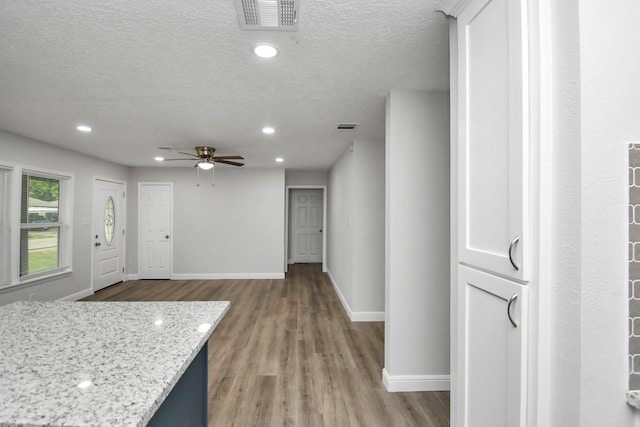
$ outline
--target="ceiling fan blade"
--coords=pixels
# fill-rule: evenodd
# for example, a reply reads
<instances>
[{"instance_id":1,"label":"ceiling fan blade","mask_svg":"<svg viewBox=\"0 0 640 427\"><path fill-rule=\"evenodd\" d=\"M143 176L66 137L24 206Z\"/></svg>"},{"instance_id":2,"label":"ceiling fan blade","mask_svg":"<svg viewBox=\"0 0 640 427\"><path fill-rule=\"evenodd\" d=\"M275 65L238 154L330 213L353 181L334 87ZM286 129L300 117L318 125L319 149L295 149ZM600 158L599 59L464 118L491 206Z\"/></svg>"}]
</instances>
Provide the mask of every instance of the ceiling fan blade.
<instances>
[{"instance_id":1,"label":"ceiling fan blade","mask_svg":"<svg viewBox=\"0 0 640 427\"><path fill-rule=\"evenodd\" d=\"M189 158L182 158L180 159L165 159L162 161L174 161L178 160L183 161L192 161L195 159Z\"/></svg>"},{"instance_id":2,"label":"ceiling fan blade","mask_svg":"<svg viewBox=\"0 0 640 427\"><path fill-rule=\"evenodd\" d=\"M199 158L196 154L185 152L178 151L178 153L191 156L197 159L198 158Z\"/></svg>"},{"instance_id":3,"label":"ceiling fan blade","mask_svg":"<svg viewBox=\"0 0 640 427\"><path fill-rule=\"evenodd\" d=\"M235 166L242 166L245 164L243 163L235 162L217 158L214 158L214 162L219 163L227 164Z\"/></svg>"},{"instance_id":4,"label":"ceiling fan blade","mask_svg":"<svg viewBox=\"0 0 640 427\"><path fill-rule=\"evenodd\" d=\"M219 159L222 160L244 160L244 157L237 155L233 155L231 156L217 156L212 158L215 160Z\"/></svg>"}]
</instances>

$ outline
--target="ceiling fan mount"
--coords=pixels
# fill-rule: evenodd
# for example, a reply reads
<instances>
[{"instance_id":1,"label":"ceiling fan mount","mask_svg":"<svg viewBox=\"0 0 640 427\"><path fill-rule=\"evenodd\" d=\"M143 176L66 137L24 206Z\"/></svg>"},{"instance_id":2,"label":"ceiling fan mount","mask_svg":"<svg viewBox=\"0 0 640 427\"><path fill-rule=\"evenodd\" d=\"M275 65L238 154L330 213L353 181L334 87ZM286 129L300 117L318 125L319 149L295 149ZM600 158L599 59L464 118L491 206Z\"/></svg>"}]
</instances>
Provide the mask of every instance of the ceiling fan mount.
<instances>
[{"instance_id":1,"label":"ceiling fan mount","mask_svg":"<svg viewBox=\"0 0 640 427\"><path fill-rule=\"evenodd\" d=\"M237 155L227 156L215 156L215 148L207 146L197 146L195 148L196 154L186 152L178 151L179 153L192 157L188 158L165 159L165 161L190 160L192 161L197 160L194 166L206 170L211 169L215 163L225 164L239 167L244 166L244 163L237 162L233 160L245 160L242 156Z\"/></svg>"}]
</instances>

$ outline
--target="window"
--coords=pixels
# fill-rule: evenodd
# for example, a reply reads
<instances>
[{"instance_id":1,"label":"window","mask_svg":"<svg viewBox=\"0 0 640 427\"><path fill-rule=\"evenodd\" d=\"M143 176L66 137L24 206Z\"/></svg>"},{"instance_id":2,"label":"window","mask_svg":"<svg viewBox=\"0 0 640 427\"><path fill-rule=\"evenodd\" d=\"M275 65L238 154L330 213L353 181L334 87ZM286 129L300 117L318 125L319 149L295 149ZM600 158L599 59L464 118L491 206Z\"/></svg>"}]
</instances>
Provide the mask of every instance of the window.
<instances>
[{"instance_id":1,"label":"window","mask_svg":"<svg viewBox=\"0 0 640 427\"><path fill-rule=\"evenodd\" d=\"M11 244L10 233L9 196L9 181L11 173L11 169L0 166L0 287L8 286L11 282L10 266L11 264Z\"/></svg>"},{"instance_id":2,"label":"window","mask_svg":"<svg viewBox=\"0 0 640 427\"><path fill-rule=\"evenodd\" d=\"M21 280L61 271L70 267L70 220L69 203L65 198L70 194L69 187L70 177L56 176L35 172L23 171L21 188L19 272Z\"/></svg>"}]
</instances>

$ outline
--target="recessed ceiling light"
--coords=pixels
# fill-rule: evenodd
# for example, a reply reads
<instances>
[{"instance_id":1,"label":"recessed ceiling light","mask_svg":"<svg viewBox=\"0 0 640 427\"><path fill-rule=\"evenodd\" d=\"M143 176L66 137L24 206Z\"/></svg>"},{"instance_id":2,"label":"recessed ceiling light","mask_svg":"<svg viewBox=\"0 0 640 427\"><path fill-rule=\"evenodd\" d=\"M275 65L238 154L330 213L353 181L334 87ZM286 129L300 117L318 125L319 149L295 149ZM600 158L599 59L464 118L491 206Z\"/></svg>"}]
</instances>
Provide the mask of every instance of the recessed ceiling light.
<instances>
[{"instance_id":1,"label":"recessed ceiling light","mask_svg":"<svg viewBox=\"0 0 640 427\"><path fill-rule=\"evenodd\" d=\"M262 130L263 133L268 134L273 134L275 131L276 130L272 127L264 127Z\"/></svg>"},{"instance_id":2,"label":"recessed ceiling light","mask_svg":"<svg viewBox=\"0 0 640 427\"><path fill-rule=\"evenodd\" d=\"M258 56L264 58L271 58L277 55L278 52L276 48L270 45L264 44L260 45L259 45L254 48L254 53Z\"/></svg>"},{"instance_id":3,"label":"recessed ceiling light","mask_svg":"<svg viewBox=\"0 0 640 427\"><path fill-rule=\"evenodd\" d=\"M279 163L280 163L284 161L284 159L282 157L278 157L274 160Z\"/></svg>"},{"instance_id":4,"label":"recessed ceiling light","mask_svg":"<svg viewBox=\"0 0 640 427\"><path fill-rule=\"evenodd\" d=\"M158 156L154 158L154 160L159 161L164 161L164 158L160 156Z\"/></svg>"},{"instance_id":5,"label":"recessed ceiling light","mask_svg":"<svg viewBox=\"0 0 640 427\"><path fill-rule=\"evenodd\" d=\"M92 131L92 128L88 126L84 125L78 125L76 129L79 131L88 133Z\"/></svg>"}]
</instances>

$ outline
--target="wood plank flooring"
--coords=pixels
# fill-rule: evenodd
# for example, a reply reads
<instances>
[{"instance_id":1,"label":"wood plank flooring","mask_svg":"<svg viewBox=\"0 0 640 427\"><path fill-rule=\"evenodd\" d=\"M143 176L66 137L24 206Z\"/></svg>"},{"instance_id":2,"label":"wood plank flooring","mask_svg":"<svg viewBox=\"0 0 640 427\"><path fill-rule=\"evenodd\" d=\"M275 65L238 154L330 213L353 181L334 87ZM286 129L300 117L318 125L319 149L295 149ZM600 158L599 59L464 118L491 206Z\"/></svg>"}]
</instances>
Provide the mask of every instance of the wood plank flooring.
<instances>
[{"instance_id":1,"label":"wood plank flooring","mask_svg":"<svg viewBox=\"0 0 640 427\"><path fill-rule=\"evenodd\" d=\"M106 301L231 300L231 308L209 340L208 426L413 426L436 427L449 425L449 392L388 393L381 382L384 350L384 326L383 322L361 323L350 322L320 264L293 264L285 280L255 280L129 281L105 289L84 300Z\"/></svg>"}]
</instances>

